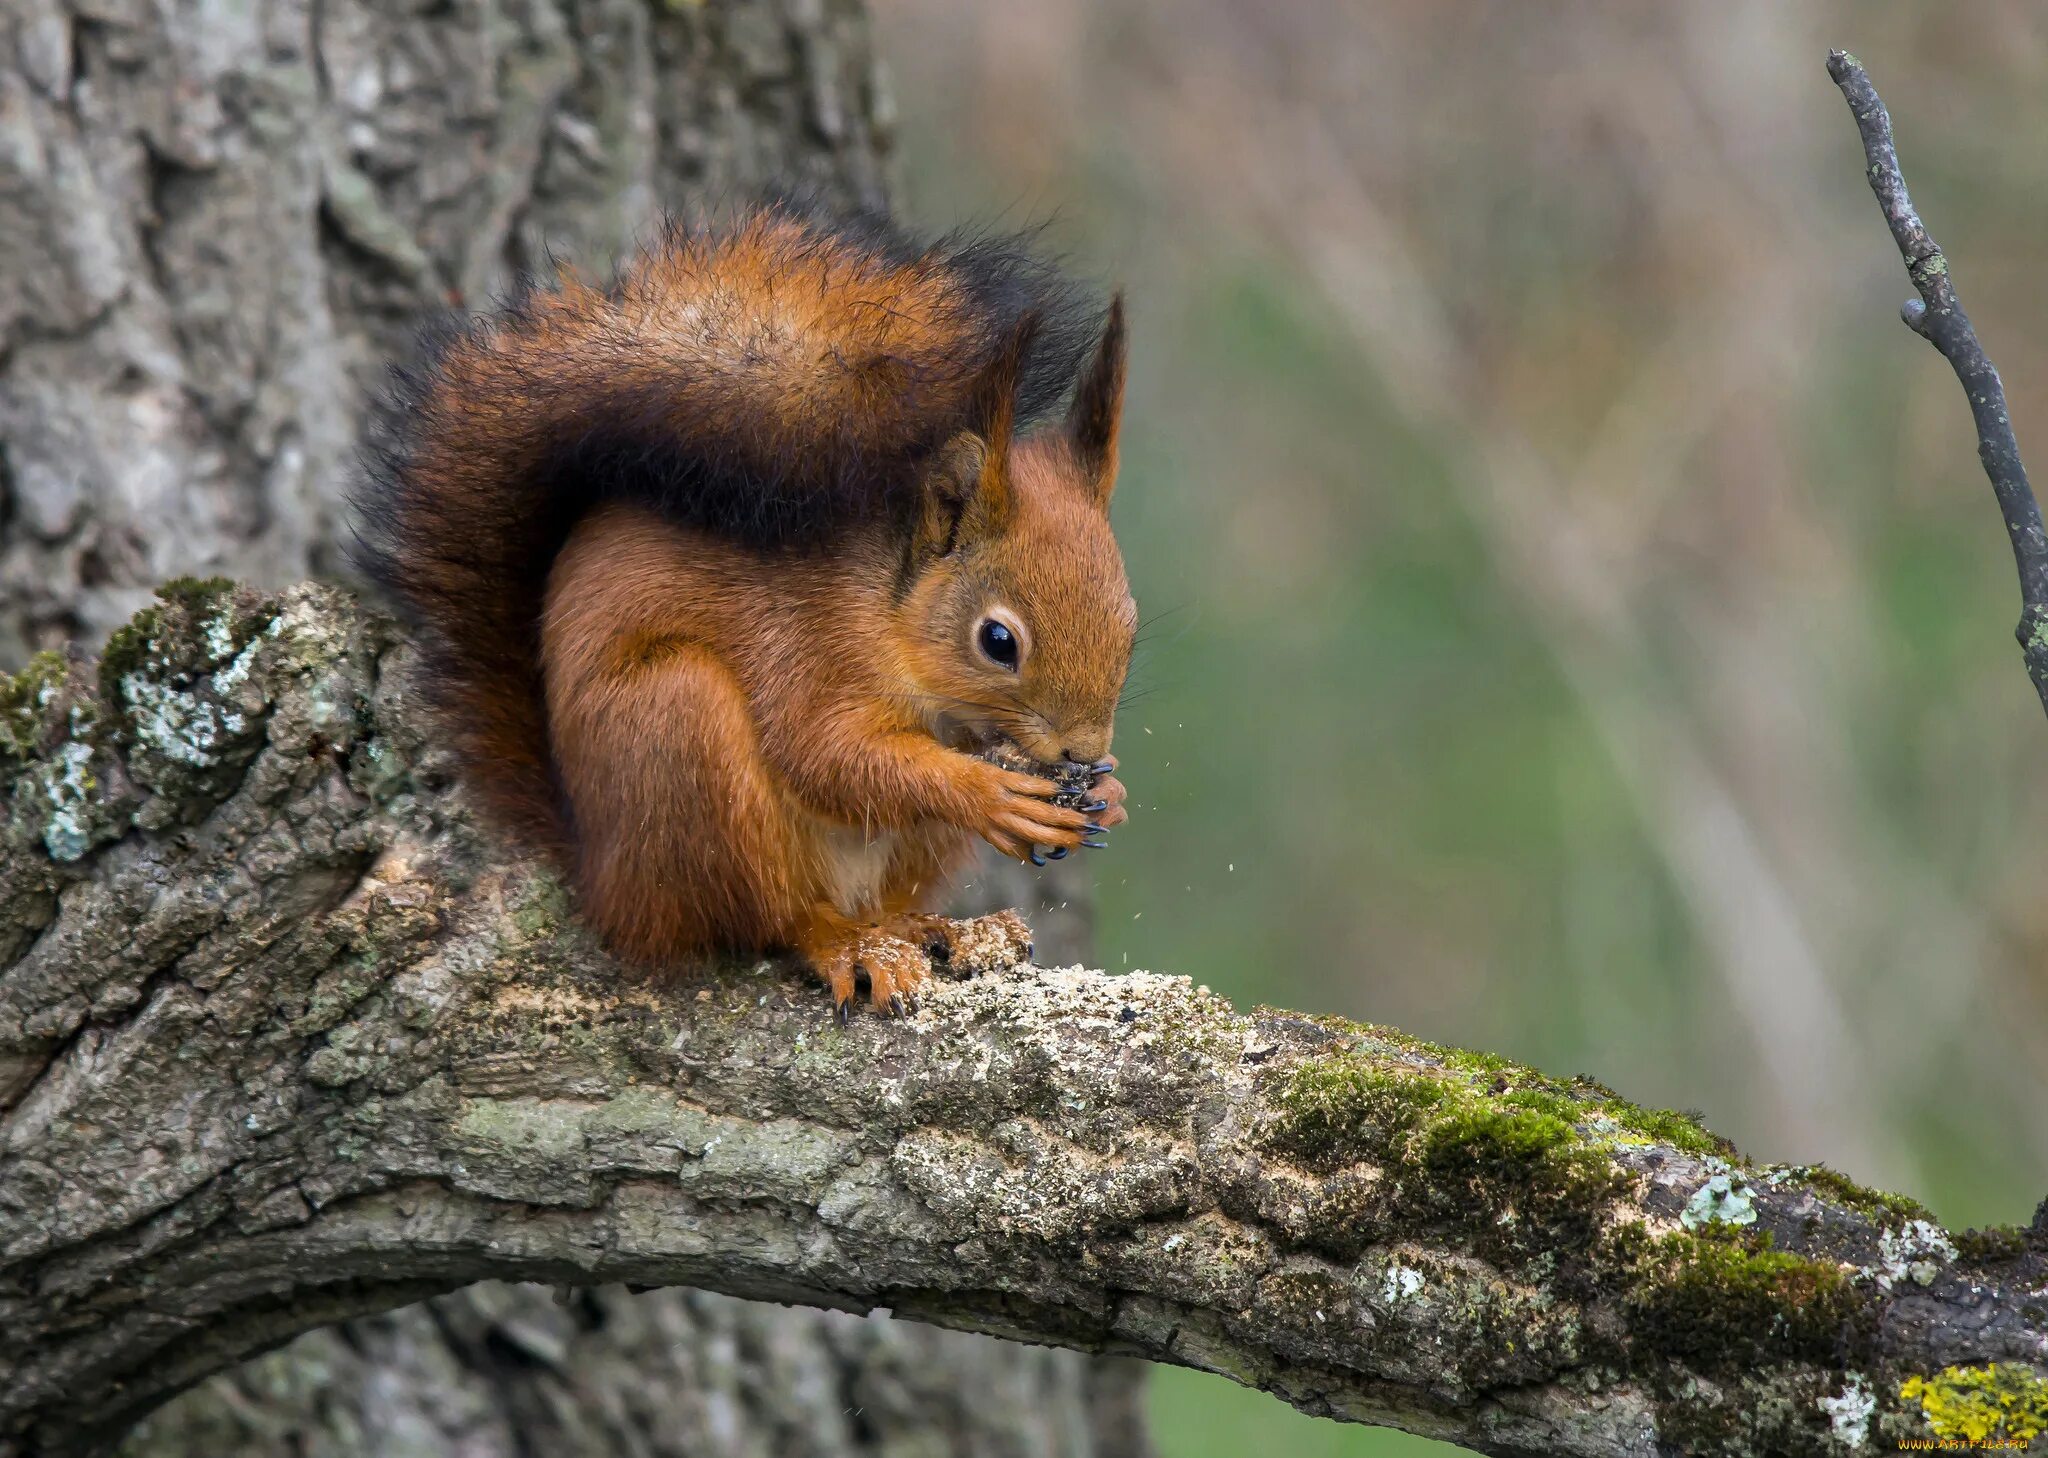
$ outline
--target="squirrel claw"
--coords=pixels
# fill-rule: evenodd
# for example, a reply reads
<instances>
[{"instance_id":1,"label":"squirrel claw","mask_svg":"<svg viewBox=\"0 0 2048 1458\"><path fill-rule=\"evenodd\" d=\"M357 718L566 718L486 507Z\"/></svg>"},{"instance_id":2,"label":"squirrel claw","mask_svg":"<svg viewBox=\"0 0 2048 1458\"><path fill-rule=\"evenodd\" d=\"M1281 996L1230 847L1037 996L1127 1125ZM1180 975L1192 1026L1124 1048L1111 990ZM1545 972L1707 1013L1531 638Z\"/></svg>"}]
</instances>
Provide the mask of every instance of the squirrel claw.
<instances>
[{"instance_id":1,"label":"squirrel claw","mask_svg":"<svg viewBox=\"0 0 2048 1458\"><path fill-rule=\"evenodd\" d=\"M1109 802L1103 799L1099 799L1077 807L1083 814L1093 814L1105 811L1109 808Z\"/></svg>"},{"instance_id":2,"label":"squirrel claw","mask_svg":"<svg viewBox=\"0 0 2048 1458\"><path fill-rule=\"evenodd\" d=\"M889 1008L892 1014L898 1018L906 1017L908 1013L904 998L899 994L892 994L889 1000Z\"/></svg>"},{"instance_id":3,"label":"squirrel claw","mask_svg":"<svg viewBox=\"0 0 2048 1458\"><path fill-rule=\"evenodd\" d=\"M1042 867L1047 863L1045 857L1037 846L1032 846L1029 857L1032 866Z\"/></svg>"},{"instance_id":4,"label":"squirrel claw","mask_svg":"<svg viewBox=\"0 0 2048 1458\"><path fill-rule=\"evenodd\" d=\"M835 1009L835 1016L838 1023L842 1028L850 1025L853 1005L853 998L849 996L838 1000Z\"/></svg>"},{"instance_id":5,"label":"squirrel claw","mask_svg":"<svg viewBox=\"0 0 2048 1458\"><path fill-rule=\"evenodd\" d=\"M1108 844L1106 841L1084 840L1079 843L1083 848L1098 849L1108 848Z\"/></svg>"},{"instance_id":6,"label":"squirrel claw","mask_svg":"<svg viewBox=\"0 0 2048 1458\"><path fill-rule=\"evenodd\" d=\"M1064 847L1054 849L1047 853L1047 860L1056 861L1065 859L1070 853L1069 849Z\"/></svg>"},{"instance_id":7,"label":"squirrel claw","mask_svg":"<svg viewBox=\"0 0 2048 1458\"><path fill-rule=\"evenodd\" d=\"M1089 771L1092 776L1099 777L1109 773L1117 767L1115 761L1105 760L1091 766Z\"/></svg>"}]
</instances>

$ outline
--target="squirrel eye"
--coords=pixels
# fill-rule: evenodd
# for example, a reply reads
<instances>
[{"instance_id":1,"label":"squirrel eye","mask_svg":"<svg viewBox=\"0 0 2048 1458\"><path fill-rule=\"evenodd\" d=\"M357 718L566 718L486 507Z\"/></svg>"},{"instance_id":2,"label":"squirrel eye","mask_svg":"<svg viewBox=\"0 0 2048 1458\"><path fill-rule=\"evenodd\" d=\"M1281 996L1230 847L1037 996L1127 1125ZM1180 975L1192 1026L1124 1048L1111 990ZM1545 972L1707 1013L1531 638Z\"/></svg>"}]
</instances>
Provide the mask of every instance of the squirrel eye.
<instances>
[{"instance_id":1,"label":"squirrel eye","mask_svg":"<svg viewBox=\"0 0 2048 1458\"><path fill-rule=\"evenodd\" d=\"M985 619L977 630L977 644L984 655L999 666L1015 671L1019 662L1019 646L1016 637L1006 625L993 619Z\"/></svg>"}]
</instances>

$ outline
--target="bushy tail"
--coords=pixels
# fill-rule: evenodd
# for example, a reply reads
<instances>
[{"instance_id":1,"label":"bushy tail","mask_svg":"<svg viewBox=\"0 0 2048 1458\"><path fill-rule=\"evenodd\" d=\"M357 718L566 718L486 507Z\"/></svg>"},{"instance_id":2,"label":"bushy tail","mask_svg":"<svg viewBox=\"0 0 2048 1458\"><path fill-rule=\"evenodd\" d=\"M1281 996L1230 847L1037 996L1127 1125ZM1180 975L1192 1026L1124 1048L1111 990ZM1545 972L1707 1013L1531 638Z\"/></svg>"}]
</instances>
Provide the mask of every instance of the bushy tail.
<instances>
[{"instance_id":1,"label":"bushy tail","mask_svg":"<svg viewBox=\"0 0 2048 1458\"><path fill-rule=\"evenodd\" d=\"M963 233L920 244L873 217L837 217L775 204L709 229L674 225L603 288L566 274L549 284L530 283L494 312L442 323L424 332L418 362L395 370L373 422L355 506L357 564L413 616L430 661L424 683L487 814L522 842L561 854L570 836L550 759L540 664L540 617L548 570L575 521L599 503L624 497L756 549L818 550L856 521L910 510L926 458L975 420L975 386L1026 317L1037 321L1014 401L1020 424L1045 416L1073 379L1100 317L1071 284L1015 237Z\"/></svg>"}]
</instances>

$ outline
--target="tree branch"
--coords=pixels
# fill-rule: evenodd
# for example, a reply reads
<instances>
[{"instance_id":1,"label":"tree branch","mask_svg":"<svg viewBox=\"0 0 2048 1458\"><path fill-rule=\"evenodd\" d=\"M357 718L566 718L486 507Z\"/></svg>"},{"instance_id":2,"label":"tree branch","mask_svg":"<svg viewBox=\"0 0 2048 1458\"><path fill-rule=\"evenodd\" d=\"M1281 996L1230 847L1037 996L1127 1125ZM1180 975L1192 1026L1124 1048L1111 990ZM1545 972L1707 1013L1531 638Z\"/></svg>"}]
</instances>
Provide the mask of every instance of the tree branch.
<instances>
[{"instance_id":1,"label":"tree branch","mask_svg":"<svg viewBox=\"0 0 2048 1458\"><path fill-rule=\"evenodd\" d=\"M2048 1246L2036 1231L1950 1237L1908 1201L1872 1194L1827 1171L1753 1167L1688 1118L1638 1109L1601 1087L1339 1021L1232 1007L1177 977L1022 967L942 984L916 1019L834 1026L825 996L789 967L725 964L673 984L635 981L577 930L561 886L536 866L498 864L468 830L446 757L422 735L405 644L333 592L305 587L274 598L186 582L112 640L97 667L45 658L0 690L0 783L11 803L0 896L0 1453L72 1454L103 1446L165 1395L303 1330L486 1279L683 1286L904 1317L1091 1351L1115 1351L1215 1370L1330 1418L1393 1424L1499 1454L1875 1453L1983 1410L2016 1435L2048 1394Z\"/></svg>"},{"instance_id":2,"label":"tree branch","mask_svg":"<svg viewBox=\"0 0 2048 1458\"><path fill-rule=\"evenodd\" d=\"M2020 453L2001 381L1957 295L1946 258L1917 213L1902 176L1887 111L1861 63L1847 51L1831 51L1827 67L1854 114L1867 162L1867 175L1919 297L1901 306L1902 321L1933 345L1951 365L1969 400L1978 438L1980 458L1999 504L2017 566L2024 612L2016 631L2030 677L2048 711L2048 535Z\"/></svg>"}]
</instances>

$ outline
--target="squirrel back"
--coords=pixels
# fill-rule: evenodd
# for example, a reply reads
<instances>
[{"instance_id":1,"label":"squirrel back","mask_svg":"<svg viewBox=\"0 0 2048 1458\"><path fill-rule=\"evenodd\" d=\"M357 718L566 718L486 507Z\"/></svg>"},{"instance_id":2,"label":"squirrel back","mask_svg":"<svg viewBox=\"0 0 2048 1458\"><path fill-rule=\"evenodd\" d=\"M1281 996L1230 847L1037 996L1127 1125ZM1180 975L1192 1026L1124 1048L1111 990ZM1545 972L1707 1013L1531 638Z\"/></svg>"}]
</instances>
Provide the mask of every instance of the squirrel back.
<instances>
[{"instance_id":1,"label":"squirrel back","mask_svg":"<svg viewBox=\"0 0 2048 1458\"><path fill-rule=\"evenodd\" d=\"M522 842L561 854L572 836L550 756L540 663L540 620L549 569L576 522L599 504L626 499L755 551L819 553L860 523L915 520L919 490L937 452L991 408L975 391L1005 351L1025 342L1005 409L1020 427L1046 416L1072 382L1101 322L1100 312L1019 237L960 233L921 243L874 216L835 217L779 203L704 229L674 223L602 288L565 271L549 284L530 282L494 311L429 327L417 363L397 369L374 417L355 506L357 566L395 597L423 631L427 691L465 761L493 769L475 785L486 812Z\"/></svg>"}]
</instances>

